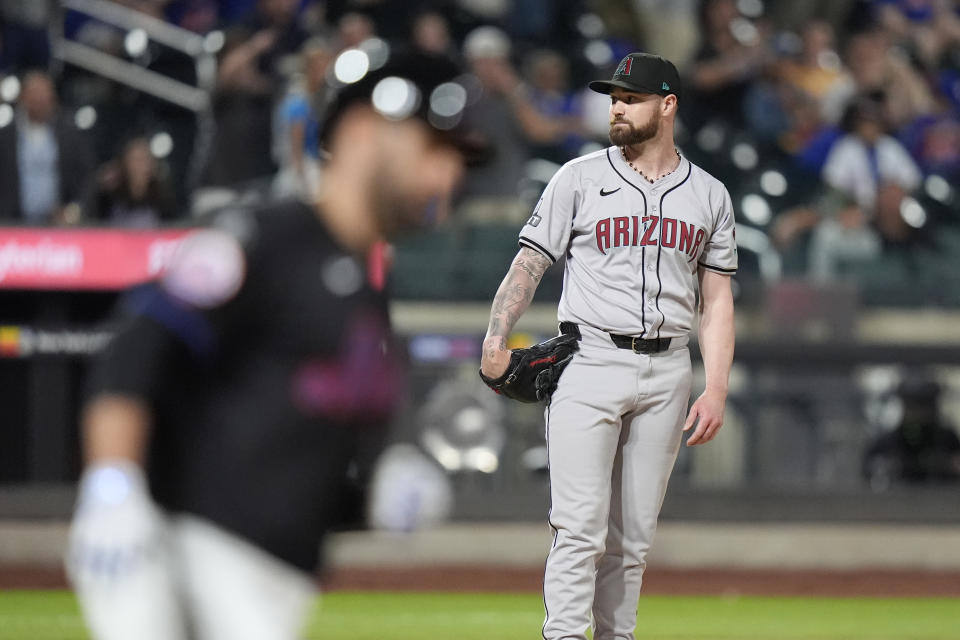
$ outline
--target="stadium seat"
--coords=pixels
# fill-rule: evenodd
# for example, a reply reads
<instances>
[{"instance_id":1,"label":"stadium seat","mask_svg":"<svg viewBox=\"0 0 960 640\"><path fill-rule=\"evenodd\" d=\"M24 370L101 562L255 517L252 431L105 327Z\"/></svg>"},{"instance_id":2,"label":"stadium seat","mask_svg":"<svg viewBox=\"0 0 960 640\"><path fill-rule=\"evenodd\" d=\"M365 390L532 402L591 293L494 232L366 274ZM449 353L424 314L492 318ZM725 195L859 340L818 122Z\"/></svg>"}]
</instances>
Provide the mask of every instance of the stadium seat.
<instances>
[{"instance_id":1,"label":"stadium seat","mask_svg":"<svg viewBox=\"0 0 960 640\"><path fill-rule=\"evenodd\" d=\"M409 299L454 299L458 297L457 271L460 258L458 231L454 226L444 226L407 237L395 244L395 255L390 278L392 292L395 297Z\"/></svg>"}]
</instances>

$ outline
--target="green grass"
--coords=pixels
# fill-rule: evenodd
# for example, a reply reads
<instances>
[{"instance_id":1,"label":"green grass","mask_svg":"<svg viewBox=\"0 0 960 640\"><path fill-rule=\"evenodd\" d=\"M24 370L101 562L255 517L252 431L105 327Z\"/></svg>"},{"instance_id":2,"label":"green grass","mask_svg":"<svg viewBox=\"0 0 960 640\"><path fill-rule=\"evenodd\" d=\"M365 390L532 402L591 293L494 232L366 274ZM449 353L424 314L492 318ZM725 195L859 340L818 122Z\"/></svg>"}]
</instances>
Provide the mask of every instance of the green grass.
<instances>
[{"instance_id":1,"label":"green grass","mask_svg":"<svg viewBox=\"0 0 960 640\"><path fill-rule=\"evenodd\" d=\"M689 597L650 596L640 599L638 640L955 640L960 638L960 599ZM535 594L507 594L339 593L326 594L318 600L306 637L312 640L535 640L541 636L542 600ZM0 593L0 640L83 640L87 638L74 598L69 592L13 591Z\"/></svg>"}]
</instances>

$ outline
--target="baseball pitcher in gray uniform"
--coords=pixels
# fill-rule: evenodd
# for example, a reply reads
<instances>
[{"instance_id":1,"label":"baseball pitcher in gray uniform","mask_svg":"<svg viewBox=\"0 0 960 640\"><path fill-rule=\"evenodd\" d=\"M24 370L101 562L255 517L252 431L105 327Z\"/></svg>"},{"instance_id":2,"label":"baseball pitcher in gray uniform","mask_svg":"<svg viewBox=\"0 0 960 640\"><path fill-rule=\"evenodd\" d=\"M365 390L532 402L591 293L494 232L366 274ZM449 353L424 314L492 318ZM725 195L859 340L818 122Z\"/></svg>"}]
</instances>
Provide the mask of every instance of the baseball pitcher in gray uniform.
<instances>
[{"instance_id":1,"label":"baseball pitcher in gray uniform","mask_svg":"<svg viewBox=\"0 0 960 640\"><path fill-rule=\"evenodd\" d=\"M545 640L584 639L592 621L594 640L633 639L642 574L683 431L693 430L686 445L708 443L721 427L734 348L733 303L730 279L738 267L731 199L723 184L681 155L674 145L674 123L680 96L680 80L674 64L658 56L634 52L621 61L611 80L591 82L590 89L610 96L610 147L569 161L553 177L519 236L520 249L496 294L483 347L481 369L489 378L503 374L511 357L505 340L527 307L545 270L562 256L566 257L563 292L557 313L561 332L579 336L579 350L562 375L545 411L551 492L549 523L554 534L544 576ZM691 364L687 343L700 299L699 341L706 372L706 389L687 412L691 387Z\"/></svg>"}]
</instances>

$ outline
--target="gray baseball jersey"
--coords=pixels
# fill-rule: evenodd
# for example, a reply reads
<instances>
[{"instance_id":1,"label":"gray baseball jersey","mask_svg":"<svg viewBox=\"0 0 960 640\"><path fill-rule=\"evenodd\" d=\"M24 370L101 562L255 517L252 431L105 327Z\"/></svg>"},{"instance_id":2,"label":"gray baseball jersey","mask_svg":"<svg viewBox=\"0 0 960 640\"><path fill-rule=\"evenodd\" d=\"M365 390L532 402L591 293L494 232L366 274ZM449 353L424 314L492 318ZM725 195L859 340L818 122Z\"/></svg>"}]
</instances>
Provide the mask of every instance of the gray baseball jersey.
<instances>
[{"instance_id":1,"label":"gray baseball jersey","mask_svg":"<svg viewBox=\"0 0 960 640\"><path fill-rule=\"evenodd\" d=\"M675 171L652 184L636 174L624 159L619 148L614 146L574 159L561 167L547 186L532 216L521 230L519 244L537 250L555 262L561 255L567 257L563 291L558 311L559 320L585 324L613 333L653 338L686 336L691 329L695 304L697 266L726 274L737 272L734 218L730 196L722 183L684 157Z\"/></svg>"}]
</instances>

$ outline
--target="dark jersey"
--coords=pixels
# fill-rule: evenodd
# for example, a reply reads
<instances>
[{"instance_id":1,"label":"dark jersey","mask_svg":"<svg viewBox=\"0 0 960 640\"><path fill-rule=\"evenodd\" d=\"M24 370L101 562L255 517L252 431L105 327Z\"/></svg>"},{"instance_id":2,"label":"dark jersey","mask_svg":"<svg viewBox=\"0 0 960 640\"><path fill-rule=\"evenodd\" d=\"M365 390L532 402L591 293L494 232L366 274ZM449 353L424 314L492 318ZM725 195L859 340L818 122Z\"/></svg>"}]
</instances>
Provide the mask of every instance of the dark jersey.
<instances>
[{"instance_id":1,"label":"dark jersey","mask_svg":"<svg viewBox=\"0 0 960 640\"><path fill-rule=\"evenodd\" d=\"M93 377L93 391L127 394L147 400L154 412L148 471L155 499L170 511L197 514L247 539L293 565L310 571L316 566L322 535L336 523L348 468L360 447L371 444L399 398L401 378L389 339L385 296L369 287L365 264L335 243L311 207L290 201L252 212L230 213L208 230L199 231L186 240L163 278L129 294L125 304L130 317L105 351Z\"/></svg>"}]
</instances>

